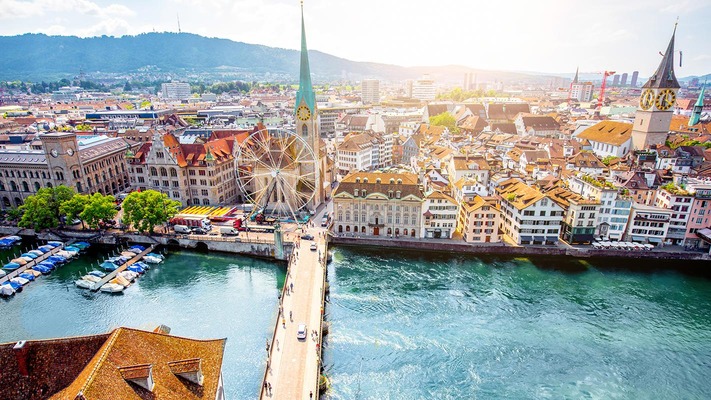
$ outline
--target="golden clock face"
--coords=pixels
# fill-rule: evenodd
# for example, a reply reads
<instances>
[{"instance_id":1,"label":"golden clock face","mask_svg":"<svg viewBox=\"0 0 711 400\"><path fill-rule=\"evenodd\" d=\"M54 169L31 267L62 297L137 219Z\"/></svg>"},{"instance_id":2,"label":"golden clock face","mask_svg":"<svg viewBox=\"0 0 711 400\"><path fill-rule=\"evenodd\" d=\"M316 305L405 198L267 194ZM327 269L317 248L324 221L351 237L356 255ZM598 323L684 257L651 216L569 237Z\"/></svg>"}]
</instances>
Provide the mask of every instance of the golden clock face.
<instances>
[{"instance_id":1,"label":"golden clock face","mask_svg":"<svg viewBox=\"0 0 711 400\"><path fill-rule=\"evenodd\" d=\"M641 95L640 100L640 107L644 110L649 110L652 106L654 104L655 96L654 92L650 89L646 89Z\"/></svg>"},{"instance_id":2,"label":"golden clock face","mask_svg":"<svg viewBox=\"0 0 711 400\"><path fill-rule=\"evenodd\" d=\"M311 112L308 107L307 107L303 105L297 109L297 118L302 121L306 121L310 119L311 117Z\"/></svg>"},{"instance_id":3,"label":"golden clock face","mask_svg":"<svg viewBox=\"0 0 711 400\"><path fill-rule=\"evenodd\" d=\"M656 102L655 104L657 109L665 111L669 109L674 105L676 100L676 96L675 92L671 89L662 89L658 94L656 98Z\"/></svg>"}]
</instances>

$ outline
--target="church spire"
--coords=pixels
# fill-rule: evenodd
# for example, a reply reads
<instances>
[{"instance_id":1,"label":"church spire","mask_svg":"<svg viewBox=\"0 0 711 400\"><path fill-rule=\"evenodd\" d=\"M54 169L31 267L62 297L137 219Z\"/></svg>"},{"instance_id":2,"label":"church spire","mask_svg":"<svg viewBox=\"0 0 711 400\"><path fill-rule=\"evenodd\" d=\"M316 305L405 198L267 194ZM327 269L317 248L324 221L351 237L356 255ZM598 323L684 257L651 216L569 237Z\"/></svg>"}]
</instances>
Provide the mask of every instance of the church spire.
<instances>
[{"instance_id":1,"label":"church spire","mask_svg":"<svg viewBox=\"0 0 711 400\"><path fill-rule=\"evenodd\" d=\"M312 86L306 39L305 27L303 13L303 0L301 2L301 43L300 66L300 75L299 88L296 95L295 109L297 109L303 100L313 114L315 106L315 95Z\"/></svg>"},{"instance_id":2,"label":"church spire","mask_svg":"<svg viewBox=\"0 0 711 400\"><path fill-rule=\"evenodd\" d=\"M662 61L656 71L643 86L643 88L655 88L659 89L664 88L678 89L680 86L674 74L674 48L675 34L677 25L675 22L674 30L666 51L663 55Z\"/></svg>"},{"instance_id":3,"label":"church spire","mask_svg":"<svg viewBox=\"0 0 711 400\"><path fill-rule=\"evenodd\" d=\"M572 83L578 83L579 77L579 67L576 67L576 72Z\"/></svg>"},{"instance_id":4,"label":"church spire","mask_svg":"<svg viewBox=\"0 0 711 400\"><path fill-rule=\"evenodd\" d=\"M699 96L693 108L692 114L688 122L688 126L693 126L699 123L700 118L703 110L706 81L703 86Z\"/></svg>"}]
</instances>

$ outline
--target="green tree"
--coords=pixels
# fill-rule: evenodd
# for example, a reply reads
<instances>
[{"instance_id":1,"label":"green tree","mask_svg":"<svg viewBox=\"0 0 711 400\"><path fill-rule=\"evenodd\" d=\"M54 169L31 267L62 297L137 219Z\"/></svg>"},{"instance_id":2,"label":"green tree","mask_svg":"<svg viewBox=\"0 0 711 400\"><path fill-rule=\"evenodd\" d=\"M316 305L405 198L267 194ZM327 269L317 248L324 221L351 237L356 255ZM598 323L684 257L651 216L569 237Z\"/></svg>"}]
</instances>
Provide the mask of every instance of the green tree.
<instances>
[{"instance_id":1,"label":"green tree","mask_svg":"<svg viewBox=\"0 0 711 400\"><path fill-rule=\"evenodd\" d=\"M604 165L609 166L611 162L617 159L619 157L613 156L605 156L601 161Z\"/></svg>"},{"instance_id":2,"label":"green tree","mask_svg":"<svg viewBox=\"0 0 711 400\"><path fill-rule=\"evenodd\" d=\"M456 120L449 112L445 112L438 115L429 118L431 125L436 126L443 126L447 128L450 133L454 133L458 132L458 128L456 126Z\"/></svg>"},{"instance_id":3,"label":"green tree","mask_svg":"<svg viewBox=\"0 0 711 400\"><path fill-rule=\"evenodd\" d=\"M33 228L37 230L41 229L57 227L60 223L61 214L60 209L61 204L71 199L75 194L74 189L61 185L57 187L40 189L35 195L31 195L26 198L24 203L20 208L24 214L18 225L22 227Z\"/></svg>"},{"instance_id":4,"label":"green tree","mask_svg":"<svg viewBox=\"0 0 711 400\"><path fill-rule=\"evenodd\" d=\"M103 220L107 221L113 219L117 212L115 208L115 198L109 194L105 196L99 193L94 193L92 196L88 197L88 201L80 215L81 220L86 222L90 227L95 229L99 227L99 223Z\"/></svg>"},{"instance_id":5,"label":"green tree","mask_svg":"<svg viewBox=\"0 0 711 400\"><path fill-rule=\"evenodd\" d=\"M180 202L169 199L167 195L153 190L149 190L141 192L133 192L127 196L123 203L123 222L128 225L133 225L138 231L152 233L155 226L167 222L170 218L176 214L181 206Z\"/></svg>"},{"instance_id":6,"label":"green tree","mask_svg":"<svg viewBox=\"0 0 711 400\"><path fill-rule=\"evenodd\" d=\"M82 227L85 227L84 223L84 219L80 216L89 201L89 196L87 195L77 194L70 199L64 202L60 206L60 213L66 216L66 220L69 221L79 218L82 219Z\"/></svg>"},{"instance_id":7,"label":"green tree","mask_svg":"<svg viewBox=\"0 0 711 400\"><path fill-rule=\"evenodd\" d=\"M128 92L132 91L132 87L129 81L126 81L125 86L124 84L123 90L124 92Z\"/></svg>"},{"instance_id":8,"label":"green tree","mask_svg":"<svg viewBox=\"0 0 711 400\"><path fill-rule=\"evenodd\" d=\"M7 210L7 215L10 220L17 221L21 219L23 214L22 210L16 207L14 207Z\"/></svg>"}]
</instances>

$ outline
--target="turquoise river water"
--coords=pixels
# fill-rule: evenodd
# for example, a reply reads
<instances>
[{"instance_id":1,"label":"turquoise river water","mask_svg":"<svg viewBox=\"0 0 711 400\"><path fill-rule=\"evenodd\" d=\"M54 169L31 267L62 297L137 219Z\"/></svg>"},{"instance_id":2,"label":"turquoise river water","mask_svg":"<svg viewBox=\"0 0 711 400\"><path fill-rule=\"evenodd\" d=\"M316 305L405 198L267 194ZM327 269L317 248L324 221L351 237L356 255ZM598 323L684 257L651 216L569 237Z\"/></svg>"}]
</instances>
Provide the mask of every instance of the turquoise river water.
<instances>
[{"instance_id":1,"label":"turquoise river water","mask_svg":"<svg viewBox=\"0 0 711 400\"><path fill-rule=\"evenodd\" d=\"M486 259L448 254L419 255L375 249L336 248L328 271L332 289L326 312L332 328L324 343L325 371L333 384L325 397L332 399L652 399L711 399L711 277L698 271L708 264L672 265L662 262L639 265L625 261L545 259ZM284 282L284 264L218 253L168 252L165 263L151 270L121 295L95 294L75 288L72 282L107 254L108 249L97 249L31 285L13 298L0 301L0 342L99 333L121 325L149 329L163 323L171 328L174 335L201 338L228 338L223 368L226 392L229 399L256 399L265 361L264 341L271 335L279 290ZM0 252L1 261L10 254Z\"/></svg>"}]
</instances>

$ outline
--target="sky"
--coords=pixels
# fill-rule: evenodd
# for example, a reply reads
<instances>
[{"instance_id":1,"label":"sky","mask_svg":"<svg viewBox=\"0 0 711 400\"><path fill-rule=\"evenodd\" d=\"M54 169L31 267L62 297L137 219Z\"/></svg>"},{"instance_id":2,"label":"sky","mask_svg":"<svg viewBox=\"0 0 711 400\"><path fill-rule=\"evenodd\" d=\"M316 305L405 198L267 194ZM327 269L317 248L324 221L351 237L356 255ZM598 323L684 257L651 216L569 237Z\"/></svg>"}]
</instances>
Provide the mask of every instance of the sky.
<instances>
[{"instance_id":1,"label":"sky","mask_svg":"<svg viewBox=\"0 0 711 400\"><path fill-rule=\"evenodd\" d=\"M653 73L660 61L659 51L665 50L678 16L676 49L683 51L683 66L676 60L677 77L711 73L711 1L705 0L436 0L305 0L304 9L309 48L352 60L388 63L406 66L461 65L479 69L557 73L573 73L578 65L581 72L615 71L619 73L639 70L642 77ZM182 32L297 50L300 45L299 0L0 0L0 35L40 33L86 37L101 35L117 36L147 32L178 31L178 16Z\"/></svg>"}]
</instances>

